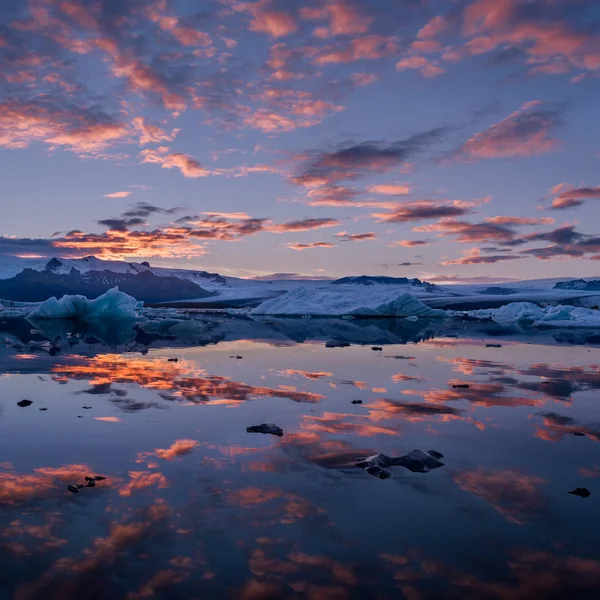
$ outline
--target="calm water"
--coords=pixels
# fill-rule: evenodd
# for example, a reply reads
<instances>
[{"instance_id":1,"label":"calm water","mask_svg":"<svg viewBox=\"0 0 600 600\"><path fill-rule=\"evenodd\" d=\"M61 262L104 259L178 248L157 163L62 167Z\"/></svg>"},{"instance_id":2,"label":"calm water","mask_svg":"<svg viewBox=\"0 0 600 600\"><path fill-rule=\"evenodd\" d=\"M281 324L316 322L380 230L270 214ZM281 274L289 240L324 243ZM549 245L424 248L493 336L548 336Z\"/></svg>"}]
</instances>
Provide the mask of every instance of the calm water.
<instances>
[{"instance_id":1,"label":"calm water","mask_svg":"<svg viewBox=\"0 0 600 600\"><path fill-rule=\"evenodd\" d=\"M0 345L0 599L243 599L467 599L598 598L600 594L600 547L596 530L600 493L600 365L597 332L529 332L463 325L443 332L426 323L282 320L258 323L212 317L176 338L162 334L159 322L152 332L76 332L67 324L51 324L52 331L34 331L26 321L0 324L7 346ZM392 477L383 481L354 466L356 460L379 452L397 457L417 448L442 452L444 467L423 474L392 466ZM245 432L247 426L273 422L285 430L282 437ZM86 475L107 478L75 494L65 487L83 483ZM36 341L60 338L60 349L37 348ZM346 348L324 348L328 339L354 343ZM592 496L584 498L566 493L576 488L587 488ZM34 403L24 408L16 404L25 398Z\"/></svg>"}]
</instances>

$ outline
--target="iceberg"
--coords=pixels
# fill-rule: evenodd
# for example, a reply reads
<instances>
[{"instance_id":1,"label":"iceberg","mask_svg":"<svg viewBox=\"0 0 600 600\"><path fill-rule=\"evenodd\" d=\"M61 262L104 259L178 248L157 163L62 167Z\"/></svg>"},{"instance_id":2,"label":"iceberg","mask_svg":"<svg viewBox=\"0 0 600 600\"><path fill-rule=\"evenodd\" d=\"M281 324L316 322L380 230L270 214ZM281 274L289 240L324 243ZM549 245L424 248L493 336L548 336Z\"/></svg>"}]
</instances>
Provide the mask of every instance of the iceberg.
<instances>
[{"instance_id":1,"label":"iceberg","mask_svg":"<svg viewBox=\"0 0 600 600\"><path fill-rule=\"evenodd\" d=\"M540 328L561 328L565 327L572 328L576 327L583 328L600 328L600 311L595 309L566 305L562 305L542 307L530 302L515 302L504 305L497 309L485 309L461 312L457 311L448 311L449 315L453 317L467 316L477 320L491 320L501 325L522 324Z\"/></svg>"},{"instance_id":2,"label":"iceberg","mask_svg":"<svg viewBox=\"0 0 600 600\"><path fill-rule=\"evenodd\" d=\"M536 304L529 302L514 302L505 305L491 312L492 319L499 324L505 324L529 322L532 323L541 318L544 314L544 309Z\"/></svg>"},{"instance_id":3,"label":"iceberg","mask_svg":"<svg viewBox=\"0 0 600 600\"><path fill-rule=\"evenodd\" d=\"M81 295L64 295L60 300L53 296L39 305L28 315L28 319L77 319L88 322L110 319L111 320L138 319L137 310L142 306L135 298L119 291L116 286L92 301Z\"/></svg>"},{"instance_id":4,"label":"iceberg","mask_svg":"<svg viewBox=\"0 0 600 600\"><path fill-rule=\"evenodd\" d=\"M295 316L301 317L305 315L325 317L341 317L349 315L360 317L406 317L441 318L446 317L446 311L430 308L412 295L392 290L388 288L378 289L372 287L365 289L340 289L305 287L299 287L281 296L266 301L262 303L251 312L256 315Z\"/></svg>"}]
</instances>

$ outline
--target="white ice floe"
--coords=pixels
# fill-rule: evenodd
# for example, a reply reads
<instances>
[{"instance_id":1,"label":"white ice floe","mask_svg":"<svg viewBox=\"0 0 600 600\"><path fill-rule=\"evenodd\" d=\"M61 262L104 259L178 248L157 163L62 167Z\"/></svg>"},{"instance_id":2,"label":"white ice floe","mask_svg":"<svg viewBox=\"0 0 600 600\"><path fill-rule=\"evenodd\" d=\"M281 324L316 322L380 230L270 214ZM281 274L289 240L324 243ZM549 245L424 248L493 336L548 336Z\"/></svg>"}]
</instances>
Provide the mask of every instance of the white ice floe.
<instances>
[{"instance_id":1,"label":"white ice floe","mask_svg":"<svg viewBox=\"0 0 600 600\"><path fill-rule=\"evenodd\" d=\"M305 315L318 316L339 317L349 315L367 317L407 317L414 316L428 318L442 318L446 316L446 311L430 308L412 295L388 288L369 287L362 289L354 288L350 289L344 288L334 289L330 287L312 288L298 288L278 297L264 302L251 312L258 315L301 316Z\"/></svg>"},{"instance_id":2,"label":"white ice floe","mask_svg":"<svg viewBox=\"0 0 600 600\"><path fill-rule=\"evenodd\" d=\"M502 325L520 324L543 328L548 327L558 328L565 327L600 327L600 311L588 308L565 305L542 307L530 302L513 302L496 309L486 309L470 311L449 311L449 315L453 317L465 316L479 320L491 320Z\"/></svg>"},{"instance_id":3,"label":"white ice floe","mask_svg":"<svg viewBox=\"0 0 600 600\"><path fill-rule=\"evenodd\" d=\"M536 304L529 302L512 302L492 311L491 316L494 321L500 324L505 324L529 322L532 323L543 317L545 310Z\"/></svg>"},{"instance_id":4,"label":"white ice floe","mask_svg":"<svg viewBox=\"0 0 600 600\"><path fill-rule=\"evenodd\" d=\"M66 295L59 299L53 296L34 309L27 317L31 319L79 319L85 321L95 321L109 319L137 319L140 304L136 299L120 291L116 288L112 288L94 300L90 300L80 295Z\"/></svg>"}]
</instances>

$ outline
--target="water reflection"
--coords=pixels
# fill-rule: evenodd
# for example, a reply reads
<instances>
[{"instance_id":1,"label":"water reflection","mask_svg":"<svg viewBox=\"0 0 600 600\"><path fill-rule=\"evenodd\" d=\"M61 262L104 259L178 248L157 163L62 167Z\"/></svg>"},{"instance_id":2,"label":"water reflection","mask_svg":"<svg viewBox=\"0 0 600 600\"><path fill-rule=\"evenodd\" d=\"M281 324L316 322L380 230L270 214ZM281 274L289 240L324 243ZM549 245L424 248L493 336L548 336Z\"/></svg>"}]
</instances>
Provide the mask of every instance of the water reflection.
<instances>
[{"instance_id":1,"label":"water reflection","mask_svg":"<svg viewBox=\"0 0 600 600\"><path fill-rule=\"evenodd\" d=\"M143 598L287 598L313 600L379 598L437 599L596 598L600 590L600 555L589 525L596 516L600 465L592 450L600 439L595 392L600 388L600 369L588 347L561 347L544 332L530 344L518 342L514 334L494 339L502 348L484 348L491 332L476 328L455 339L425 323L405 328L374 322L347 322L336 332L332 324L280 323L240 321L248 336L234 335L236 320L212 317L194 335L228 340L206 345L169 339L165 331L144 332L154 340L144 349L135 338L116 350L75 331L60 339L60 352L28 349L42 334L22 331L21 350L8 344L0 352L0 598L23 600ZM354 463L377 452L397 457L417 448L443 452L445 467L425 474L394 467L389 481L371 477ZM351 330L363 340L396 340L379 353L368 347L324 348L323 340L341 338ZM284 430L283 437L246 433L246 426L274 422ZM97 473L108 478L72 494L65 487ZM576 487L588 487L593 494L584 500L566 493ZM34 402L26 409L16 405L24 397Z\"/></svg>"}]
</instances>

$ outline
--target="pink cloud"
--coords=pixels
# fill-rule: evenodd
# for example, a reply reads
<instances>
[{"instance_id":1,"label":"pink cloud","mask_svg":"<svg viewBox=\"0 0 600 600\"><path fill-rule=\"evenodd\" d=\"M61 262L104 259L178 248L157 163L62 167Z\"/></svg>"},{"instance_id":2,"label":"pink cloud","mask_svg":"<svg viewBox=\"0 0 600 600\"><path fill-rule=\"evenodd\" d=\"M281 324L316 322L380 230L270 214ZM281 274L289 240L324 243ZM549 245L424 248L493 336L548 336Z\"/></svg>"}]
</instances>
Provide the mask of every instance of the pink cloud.
<instances>
[{"instance_id":1,"label":"pink cloud","mask_svg":"<svg viewBox=\"0 0 600 600\"><path fill-rule=\"evenodd\" d=\"M532 218L512 216L495 216L484 219L486 222L501 225L552 225L556 221L552 218L547 217L537 218Z\"/></svg>"},{"instance_id":2,"label":"pink cloud","mask_svg":"<svg viewBox=\"0 0 600 600\"><path fill-rule=\"evenodd\" d=\"M249 12L253 17L250 23L249 30L257 32L264 33L270 37L275 38L285 37L296 32L298 28L296 21L293 16L288 13L282 11L272 10L268 8L271 3L269 0L259 0L258 2L250 3L242 3L235 6L235 10L243 10Z\"/></svg>"},{"instance_id":3,"label":"pink cloud","mask_svg":"<svg viewBox=\"0 0 600 600\"><path fill-rule=\"evenodd\" d=\"M485 264L493 264L499 262L526 258L523 256L513 254L493 255L482 255L480 248L472 248L465 251L464 252L462 257L454 260L444 261L441 264L445 266L450 265L462 265Z\"/></svg>"},{"instance_id":4,"label":"pink cloud","mask_svg":"<svg viewBox=\"0 0 600 600\"><path fill-rule=\"evenodd\" d=\"M361 14L354 3L347 0L332 0L321 8L301 8L300 15L303 19L310 20L324 20L329 19L329 29L321 28L322 32L318 37L324 37L342 35L353 35L366 33L374 19L371 17Z\"/></svg>"},{"instance_id":5,"label":"pink cloud","mask_svg":"<svg viewBox=\"0 0 600 600\"><path fill-rule=\"evenodd\" d=\"M447 71L437 64L422 56L416 56L405 57L396 63L396 70L398 71L411 70L409 69L418 70L424 77L435 77L443 74Z\"/></svg>"},{"instance_id":6,"label":"pink cloud","mask_svg":"<svg viewBox=\"0 0 600 600\"><path fill-rule=\"evenodd\" d=\"M406 195L410 193L411 189L410 185L405 183L401 183L389 182L391 183L372 185L367 187L367 191L373 193L383 195L390 195L394 196L399 195Z\"/></svg>"},{"instance_id":7,"label":"pink cloud","mask_svg":"<svg viewBox=\"0 0 600 600\"><path fill-rule=\"evenodd\" d=\"M161 143L173 140L180 131L180 129L173 129L170 134L156 126L150 124L142 117L135 117L132 122L133 126L140 133L140 139L139 141L140 145L146 145L152 143Z\"/></svg>"},{"instance_id":8,"label":"pink cloud","mask_svg":"<svg viewBox=\"0 0 600 600\"><path fill-rule=\"evenodd\" d=\"M350 241L348 242L373 240L377 239L375 232L370 232L354 234L349 233L344 231L345 232L339 232L333 236L341 241Z\"/></svg>"},{"instance_id":9,"label":"pink cloud","mask_svg":"<svg viewBox=\"0 0 600 600\"><path fill-rule=\"evenodd\" d=\"M103 197L110 198L125 198L131 195L134 192L128 191L118 191L120 192L115 192L107 194Z\"/></svg>"},{"instance_id":10,"label":"pink cloud","mask_svg":"<svg viewBox=\"0 0 600 600\"><path fill-rule=\"evenodd\" d=\"M564 183L556 186L551 190L552 194L556 194L556 196L552 201L551 209L558 210L576 207L581 205L588 200L596 200L600 199L600 186L590 187L574 187Z\"/></svg>"},{"instance_id":11,"label":"pink cloud","mask_svg":"<svg viewBox=\"0 0 600 600\"><path fill-rule=\"evenodd\" d=\"M418 200L418 201L399 203L387 213L376 213L372 215L381 222L392 223L408 222L432 219L440 219L444 221L449 217L462 216L472 212L472 208L481 202L468 202L457 200L449 202L435 202L428 200ZM418 229L424 231L427 229Z\"/></svg>"},{"instance_id":12,"label":"pink cloud","mask_svg":"<svg viewBox=\"0 0 600 600\"><path fill-rule=\"evenodd\" d=\"M299 243L292 243L287 245L287 248L297 251L302 251L310 249L321 248L332 248L336 245L326 242L313 242L311 243L307 243L303 244Z\"/></svg>"},{"instance_id":13,"label":"pink cloud","mask_svg":"<svg viewBox=\"0 0 600 600\"><path fill-rule=\"evenodd\" d=\"M351 75L352 80L357 87L362 87L374 82L380 78L378 76L372 73L364 73L355 73Z\"/></svg>"},{"instance_id":14,"label":"pink cloud","mask_svg":"<svg viewBox=\"0 0 600 600\"><path fill-rule=\"evenodd\" d=\"M192 178L206 177L214 173L206 169L194 158L186 154L178 153L169 153L169 148L159 148L155 150L142 150L140 154L143 163L149 163L158 164L165 169L170 169L174 168L179 169L183 177Z\"/></svg>"},{"instance_id":15,"label":"pink cloud","mask_svg":"<svg viewBox=\"0 0 600 600\"><path fill-rule=\"evenodd\" d=\"M411 240L405 239L407 240L402 240L396 241L391 244L393 246L398 246L410 248L415 247L427 245L429 242L426 240Z\"/></svg>"},{"instance_id":16,"label":"pink cloud","mask_svg":"<svg viewBox=\"0 0 600 600\"><path fill-rule=\"evenodd\" d=\"M442 15L439 15L434 17L418 32L417 37L419 39L427 40L438 37L439 35L447 29L449 25L446 17Z\"/></svg>"},{"instance_id":17,"label":"pink cloud","mask_svg":"<svg viewBox=\"0 0 600 600\"><path fill-rule=\"evenodd\" d=\"M547 108L537 101L525 104L503 120L493 125L488 129L471 137L455 154L468 159L503 158L534 156L547 153L556 150L559 142L551 137L551 131L561 123L562 111L560 107L554 108Z\"/></svg>"},{"instance_id":18,"label":"pink cloud","mask_svg":"<svg viewBox=\"0 0 600 600\"><path fill-rule=\"evenodd\" d=\"M363 59L372 60L388 57L398 52L399 47L397 38L393 36L367 35L368 36L358 37L352 40L347 44L343 45L340 49L326 48L324 52L312 60L316 64L322 66L330 64L345 63L351 62Z\"/></svg>"},{"instance_id":19,"label":"pink cloud","mask_svg":"<svg viewBox=\"0 0 600 600\"><path fill-rule=\"evenodd\" d=\"M25 103L16 101L0 103L0 146L11 148L26 148L33 142L43 142L50 146L61 146L81 154L92 154L104 149L114 142L128 137L129 131L125 125L106 115L99 114L91 109L70 110L66 107L54 106L41 98L39 102L33 101Z\"/></svg>"}]
</instances>

